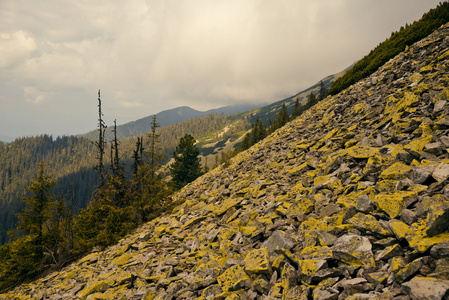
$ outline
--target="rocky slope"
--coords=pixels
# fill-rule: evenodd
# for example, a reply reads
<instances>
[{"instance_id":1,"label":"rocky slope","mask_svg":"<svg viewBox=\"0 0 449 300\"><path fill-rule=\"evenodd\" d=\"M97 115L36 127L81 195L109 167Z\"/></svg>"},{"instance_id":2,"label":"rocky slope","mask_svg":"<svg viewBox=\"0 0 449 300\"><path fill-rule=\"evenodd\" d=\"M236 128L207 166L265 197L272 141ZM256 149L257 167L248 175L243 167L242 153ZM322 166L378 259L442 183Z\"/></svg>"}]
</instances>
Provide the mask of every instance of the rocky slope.
<instances>
[{"instance_id":1,"label":"rocky slope","mask_svg":"<svg viewBox=\"0 0 449 300\"><path fill-rule=\"evenodd\" d=\"M329 97L280 130L232 160L230 165L217 168L186 187L174 197L178 200L186 200L171 215L161 216L105 251L93 253L59 272L0 296L4 299L175 299L446 299L449 293L449 104L449 24L432 35L410 47L369 77L334 97Z\"/></svg>"}]
</instances>

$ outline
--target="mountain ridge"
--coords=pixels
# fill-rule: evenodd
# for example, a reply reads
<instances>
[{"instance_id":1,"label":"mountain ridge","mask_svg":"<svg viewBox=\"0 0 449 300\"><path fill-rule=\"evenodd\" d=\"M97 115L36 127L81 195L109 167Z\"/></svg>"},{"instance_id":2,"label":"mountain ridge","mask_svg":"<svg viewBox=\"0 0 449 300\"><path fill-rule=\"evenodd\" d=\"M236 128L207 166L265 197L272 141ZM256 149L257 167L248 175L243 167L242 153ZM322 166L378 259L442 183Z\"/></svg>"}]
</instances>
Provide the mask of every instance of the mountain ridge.
<instances>
[{"instance_id":1,"label":"mountain ridge","mask_svg":"<svg viewBox=\"0 0 449 300\"><path fill-rule=\"evenodd\" d=\"M222 113L225 115L236 114L255 109L264 105L239 104L241 105L231 105L205 111L201 111L185 106L178 107L162 111L156 114L157 120L161 128L193 118L216 113L217 115ZM123 139L131 137L143 135L147 133L151 130L150 126L153 115L145 117L123 124L117 126L117 135L119 139ZM97 137L97 130L80 135L95 140ZM107 130L107 135L110 139L112 136L112 129L110 126Z\"/></svg>"},{"instance_id":2,"label":"mountain ridge","mask_svg":"<svg viewBox=\"0 0 449 300\"><path fill-rule=\"evenodd\" d=\"M24 296L93 299L133 298L138 299L430 299L444 299L449 295L449 236L447 218L449 214L449 103L449 23L426 38L412 45L371 75L334 96L330 96L246 151L185 187L173 197L179 204L171 214L160 216L104 251L94 252L59 272L17 288L0 299Z\"/></svg>"}]
</instances>

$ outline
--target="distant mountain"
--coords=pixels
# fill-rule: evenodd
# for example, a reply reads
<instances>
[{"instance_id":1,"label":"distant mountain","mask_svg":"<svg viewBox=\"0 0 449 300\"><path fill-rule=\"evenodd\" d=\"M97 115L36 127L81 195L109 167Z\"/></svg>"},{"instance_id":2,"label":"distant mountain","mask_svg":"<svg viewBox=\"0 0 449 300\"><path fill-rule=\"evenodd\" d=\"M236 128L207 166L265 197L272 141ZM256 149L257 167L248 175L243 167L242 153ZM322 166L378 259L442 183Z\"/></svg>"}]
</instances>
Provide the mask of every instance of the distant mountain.
<instances>
[{"instance_id":1,"label":"distant mountain","mask_svg":"<svg viewBox=\"0 0 449 300\"><path fill-rule=\"evenodd\" d=\"M257 118L261 120L265 126L269 126L270 122L273 122L276 118L284 102L290 115L294 110L294 104L297 98L302 106L306 105L308 98L311 92L318 96L321 82L323 82L324 88L329 89L332 83L337 79L344 75L346 71L354 65L352 65L340 72L325 77L310 87L292 96L283 99L273 103L254 110L249 112L247 116L252 124Z\"/></svg>"},{"instance_id":2,"label":"distant mountain","mask_svg":"<svg viewBox=\"0 0 449 300\"><path fill-rule=\"evenodd\" d=\"M253 110L263 106L261 105L242 104L240 105L235 105L223 107L206 111L199 111L186 106L179 107L163 111L156 114L157 120L161 128L190 119L215 113L227 115L236 114ZM143 135L150 131L151 121L154 115L151 115L140 119L117 126L117 135L119 139L125 139L130 137ZM94 130L81 136L91 139L97 139L98 131ZM107 130L107 138L112 138L112 125Z\"/></svg>"}]
</instances>

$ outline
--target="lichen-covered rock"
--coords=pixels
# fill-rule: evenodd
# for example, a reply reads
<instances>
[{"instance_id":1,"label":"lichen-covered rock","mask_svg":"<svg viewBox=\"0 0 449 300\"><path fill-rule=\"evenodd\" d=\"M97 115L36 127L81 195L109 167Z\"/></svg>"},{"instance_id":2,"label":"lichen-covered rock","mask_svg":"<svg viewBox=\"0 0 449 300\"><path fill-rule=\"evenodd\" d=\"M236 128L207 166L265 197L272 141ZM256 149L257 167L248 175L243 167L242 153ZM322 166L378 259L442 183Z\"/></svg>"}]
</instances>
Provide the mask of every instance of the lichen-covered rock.
<instances>
[{"instance_id":1,"label":"lichen-covered rock","mask_svg":"<svg viewBox=\"0 0 449 300\"><path fill-rule=\"evenodd\" d=\"M257 249L252 251L247 254L244 260L245 266L245 271L251 273L265 273L269 274L271 270L270 267L268 254L268 250L267 248L263 248L261 249Z\"/></svg>"},{"instance_id":2,"label":"lichen-covered rock","mask_svg":"<svg viewBox=\"0 0 449 300\"><path fill-rule=\"evenodd\" d=\"M360 266L364 265L369 266L375 266L375 263L372 251L371 252L372 248L371 244L367 238L356 235L348 234L339 238L336 242L332 248L332 253L334 258L348 264L352 266Z\"/></svg>"},{"instance_id":3,"label":"lichen-covered rock","mask_svg":"<svg viewBox=\"0 0 449 300\"><path fill-rule=\"evenodd\" d=\"M285 249L289 250L293 248L296 243L295 239L294 239L287 234L280 231L276 231L261 245L267 249L269 253L274 253L275 250L281 249Z\"/></svg>"},{"instance_id":4,"label":"lichen-covered rock","mask_svg":"<svg viewBox=\"0 0 449 300\"><path fill-rule=\"evenodd\" d=\"M441 299L448 295L449 287L449 281L445 280L439 280L434 278L417 276L410 281L402 284L402 288L405 294L410 296L411 300L422 300Z\"/></svg>"}]
</instances>

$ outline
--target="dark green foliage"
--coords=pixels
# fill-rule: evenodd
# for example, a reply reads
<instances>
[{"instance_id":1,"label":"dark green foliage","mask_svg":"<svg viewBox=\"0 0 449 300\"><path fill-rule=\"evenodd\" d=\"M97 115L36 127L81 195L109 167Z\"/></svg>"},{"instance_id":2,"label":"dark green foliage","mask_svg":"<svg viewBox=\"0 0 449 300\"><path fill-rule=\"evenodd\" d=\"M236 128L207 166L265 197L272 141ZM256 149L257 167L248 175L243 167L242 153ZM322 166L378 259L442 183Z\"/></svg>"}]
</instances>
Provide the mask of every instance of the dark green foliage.
<instances>
[{"instance_id":1,"label":"dark green foliage","mask_svg":"<svg viewBox=\"0 0 449 300\"><path fill-rule=\"evenodd\" d=\"M401 52L405 50L406 46L409 46L427 36L442 25L449 22L449 2L444 2L439 4L436 8L423 15L421 19L408 26L402 28L397 32L392 33L391 37L381 43L373 50L359 61L340 78L333 82L329 90L329 94L334 95L360 80L370 75L392 58Z\"/></svg>"},{"instance_id":2,"label":"dark green foliage","mask_svg":"<svg viewBox=\"0 0 449 300\"><path fill-rule=\"evenodd\" d=\"M172 177L172 181L175 189L179 189L191 182L197 178L202 175L202 172L199 159L200 151L195 145L196 142L194 136L187 134L179 140L180 141L173 154L174 162L170 165L170 170Z\"/></svg>"},{"instance_id":3,"label":"dark green foliage","mask_svg":"<svg viewBox=\"0 0 449 300\"><path fill-rule=\"evenodd\" d=\"M246 133L240 145L240 151L243 151L248 149L252 146L251 141L251 135L250 133Z\"/></svg>"},{"instance_id":4,"label":"dark green foliage","mask_svg":"<svg viewBox=\"0 0 449 300\"><path fill-rule=\"evenodd\" d=\"M294 119L300 115L301 115L303 111L298 99L298 97L295 101L294 108L294 110L291 116L292 119Z\"/></svg>"},{"instance_id":5,"label":"dark green foliage","mask_svg":"<svg viewBox=\"0 0 449 300\"><path fill-rule=\"evenodd\" d=\"M98 185L101 187L105 184L106 170L105 172L104 159L106 142L105 137L106 126L104 120L103 121L103 116L101 108L101 104L100 89L98 92L98 104L99 112L98 127L99 137L98 141L94 142L98 150L98 162L96 166L96 169L99 175L100 184Z\"/></svg>"},{"instance_id":6,"label":"dark green foliage","mask_svg":"<svg viewBox=\"0 0 449 300\"><path fill-rule=\"evenodd\" d=\"M285 103L283 103L281 108L275 121L270 127L270 133L274 132L277 129L282 127L291 120L287 110Z\"/></svg>"},{"instance_id":7,"label":"dark green foliage","mask_svg":"<svg viewBox=\"0 0 449 300\"><path fill-rule=\"evenodd\" d=\"M261 120L260 119L256 119L256 121L253 126L251 132L246 134L240 146L240 150L243 151L249 148L253 145L262 140L267 136L267 132Z\"/></svg>"},{"instance_id":8,"label":"dark green foliage","mask_svg":"<svg viewBox=\"0 0 449 300\"><path fill-rule=\"evenodd\" d=\"M135 215L139 224L144 222L151 218L154 213L161 211L168 197L171 192L164 180L163 174L161 172L161 166L160 162L164 159L161 153L160 140L160 136L157 131L159 126L156 116L154 114L151 125L151 131L147 136L147 147L148 151L144 151L144 155L146 159L146 163L140 165L131 182L130 191Z\"/></svg>"},{"instance_id":9,"label":"dark green foliage","mask_svg":"<svg viewBox=\"0 0 449 300\"><path fill-rule=\"evenodd\" d=\"M19 221L16 226L24 235L20 237L13 242L4 245L0 247L0 290L26 280L32 279L51 264L57 264L61 257L65 257L70 250L67 244L62 243L70 237L71 215L67 213L64 200L54 200L55 195L50 192L56 182L52 180L52 176L45 175L45 164L39 163L39 173L28 188L31 192L32 196L22 198L26 205L23 212L18 214ZM15 237L18 232L11 232L11 235Z\"/></svg>"},{"instance_id":10,"label":"dark green foliage","mask_svg":"<svg viewBox=\"0 0 449 300\"><path fill-rule=\"evenodd\" d=\"M254 125L251 139L251 143L254 144L255 144L261 140L263 140L267 135L266 129L265 128L261 120L259 119L257 119L255 125ZM288 113L287 116L288 118Z\"/></svg>"},{"instance_id":11,"label":"dark green foliage","mask_svg":"<svg viewBox=\"0 0 449 300\"><path fill-rule=\"evenodd\" d=\"M320 81L320 86L318 100L319 101L323 100L327 96L328 92L324 85L323 81Z\"/></svg>"},{"instance_id":12,"label":"dark green foliage","mask_svg":"<svg viewBox=\"0 0 449 300\"><path fill-rule=\"evenodd\" d=\"M306 109L307 109L313 106L317 103L318 103L319 99L320 98L317 98L313 92L311 92L308 98L307 104L306 105Z\"/></svg>"}]
</instances>

